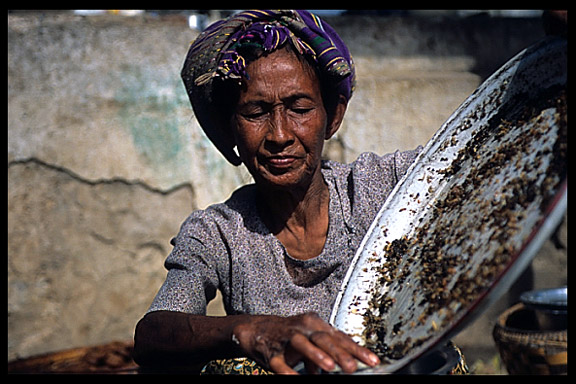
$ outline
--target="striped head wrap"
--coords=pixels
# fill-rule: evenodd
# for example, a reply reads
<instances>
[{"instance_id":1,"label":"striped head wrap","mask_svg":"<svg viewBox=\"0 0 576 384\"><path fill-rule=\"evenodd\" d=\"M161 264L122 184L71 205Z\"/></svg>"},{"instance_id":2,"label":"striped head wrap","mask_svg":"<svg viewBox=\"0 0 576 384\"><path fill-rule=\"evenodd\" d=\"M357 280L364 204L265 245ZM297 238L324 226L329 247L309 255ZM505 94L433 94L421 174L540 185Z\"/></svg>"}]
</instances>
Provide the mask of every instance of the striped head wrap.
<instances>
[{"instance_id":1,"label":"striped head wrap","mask_svg":"<svg viewBox=\"0 0 576 384\"><path fill-rule=\"evenodd\" d=\"M336 92L349 100L353 93L355 82L355 72L352 58L346 46L333 28L311 13L303 10L252 10L236 14L227 19L217 21L204 30L192 44L188 52L181 74L197 119L208 137L229 162L237 166L242 162L233 150L234 144L228 129L228 122L221 119L223 115L214 96L215 82L223 80L240 82L246 76L246 58L241 55L245 47L255 47L264 53L274 51L289 42L299 54L308 56L316 64L319 71L334 87Z\"/></svg>"}]
</instances>

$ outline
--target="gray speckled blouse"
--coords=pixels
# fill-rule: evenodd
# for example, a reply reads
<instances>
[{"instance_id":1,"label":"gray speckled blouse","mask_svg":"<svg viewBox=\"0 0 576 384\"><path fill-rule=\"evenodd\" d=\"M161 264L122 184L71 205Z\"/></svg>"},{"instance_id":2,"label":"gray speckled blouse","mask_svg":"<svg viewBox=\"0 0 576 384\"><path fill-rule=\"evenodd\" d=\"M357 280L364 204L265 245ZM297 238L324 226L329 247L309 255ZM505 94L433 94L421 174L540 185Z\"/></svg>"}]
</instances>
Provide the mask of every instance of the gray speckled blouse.
<instances>
[{"instance_id":1,"label":"gray speckled blouse","mask_svg":"<svg viewBox=\"0 0 576 384\"><path fill-rule=\"evenodd\" d=\"M281 243L267 228L256 213L256 189L254 184L238 188L226 202L193 212L182 225L179 234L173 241L174 248L164 264L169 273L148 311L166 310L205 315L207 303L214 298L217 288L222 292L226 314L269 314L288 316L310 311L317 312L324 320L328 320L339 289L351 261L365 234L388 195L413 161L421 148L414 151L398 152L382 156L366 152L350 165L325 160L322 164L322 173L329 188L330 196L328 236L322 253L313 259L302 261L290 257Z\"/></svg>"}]
</instances>

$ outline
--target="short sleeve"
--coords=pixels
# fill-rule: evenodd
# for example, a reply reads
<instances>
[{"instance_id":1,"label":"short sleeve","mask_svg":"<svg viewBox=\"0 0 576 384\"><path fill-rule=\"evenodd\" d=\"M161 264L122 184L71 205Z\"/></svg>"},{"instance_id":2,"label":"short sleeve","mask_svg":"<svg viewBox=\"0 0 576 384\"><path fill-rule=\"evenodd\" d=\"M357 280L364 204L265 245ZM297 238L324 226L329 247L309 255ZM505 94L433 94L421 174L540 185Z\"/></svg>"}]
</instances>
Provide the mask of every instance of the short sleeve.
<instances>
[{"instance_id":1,"label":"short sleeve","mask_svg":"<svg viewBox=\"0 0 576 384\"><path fill-rule=\"evenodd\" d=\"M208 243L209 234L215 232L202 216L203 212L199 211L192 214L183 224L177 237L173 241L174 247L164 264L168 271L166 279L157 294L148 310L150 312L162 310L175 311L194 314L205 315L207 303L214 298L219 285L218 266L217 258L218 250L213 246L213 242Z\"/></svg>"}]
</instances>

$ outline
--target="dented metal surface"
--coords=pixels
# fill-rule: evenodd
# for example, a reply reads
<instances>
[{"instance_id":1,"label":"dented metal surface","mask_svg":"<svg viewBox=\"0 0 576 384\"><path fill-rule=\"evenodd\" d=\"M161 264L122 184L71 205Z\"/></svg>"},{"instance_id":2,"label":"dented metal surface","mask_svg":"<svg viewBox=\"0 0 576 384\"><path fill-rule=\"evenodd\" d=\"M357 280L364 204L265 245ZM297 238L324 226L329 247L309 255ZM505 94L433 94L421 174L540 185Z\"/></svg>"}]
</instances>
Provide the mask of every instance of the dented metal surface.
<instances>
[{"instance_id":1,"label":"dented metal surface","mask_svg":"<svg viewBox=\"0 0 576 384\"><path fill-rule=\"evenodd\" d=\"M383 361L382 366L362 371L366 373L393 373L459 331L507 289L527 265L561 219L566 209L565 157L566 147L566 110L560 96L567 77L567 45L564 39L548 39L521 52L483 83L447 121L430 141L385 203L365 237L352 263L332 312L331 323L380 355Z\"/></svg>"}]
</instances>

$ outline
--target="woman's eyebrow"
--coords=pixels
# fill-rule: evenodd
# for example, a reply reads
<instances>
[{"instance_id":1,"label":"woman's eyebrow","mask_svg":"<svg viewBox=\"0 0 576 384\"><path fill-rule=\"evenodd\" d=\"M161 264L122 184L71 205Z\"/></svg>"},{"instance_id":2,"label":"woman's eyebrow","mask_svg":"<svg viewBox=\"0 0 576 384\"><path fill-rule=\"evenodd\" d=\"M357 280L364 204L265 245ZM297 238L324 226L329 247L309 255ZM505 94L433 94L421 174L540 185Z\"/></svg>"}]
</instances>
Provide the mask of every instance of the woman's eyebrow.
<instances>
[{"instance_id":1,"label":"woman's eyebrow","mask_svg":"<svg viewBox=\"0 0 576 384\"><path fill-rule=\"evenodd\" d=\"M237 108L247 107L254 106L267 106L275 104L275 103L269 101L264 98L255 97L254 99L246 100L238 103ZM292 103L298 100L303 99L309 100L313 101L315 99L311 95L305 92L297 92L287 96L280 99L284 103Z\"/></svg>"},{"instance_id":2,"label":"woman's eyebrow","mask_svg":"<svg viewBox=\"0 0 576 384\"><path fill-rule=\"evenodd\" d=\"M266 107L272 104L262 99L257 99L259 100L248 100L243 102L239 102L235 108L239 110L244 108L259 107Z\"/></svg>"},{"instance_id":3,"label":"woman's eyebrow","mask_svg":"<svg viewBox=\"0 0 576 384\"><path fill-rule=\"evenodd\" d=\"M297 100L302 99L314 100L314 98L310 95L307 93L303 92L299 92L294 94L293 94L286 97L281 100L284 102L293 102Z\"/></svg>"}]
</instances>

